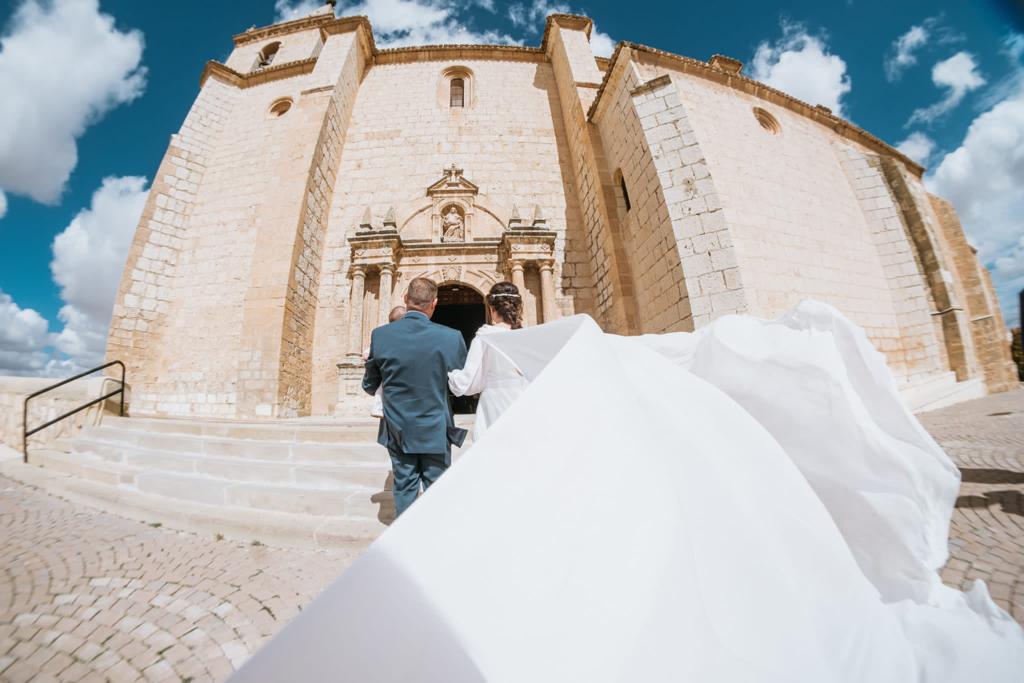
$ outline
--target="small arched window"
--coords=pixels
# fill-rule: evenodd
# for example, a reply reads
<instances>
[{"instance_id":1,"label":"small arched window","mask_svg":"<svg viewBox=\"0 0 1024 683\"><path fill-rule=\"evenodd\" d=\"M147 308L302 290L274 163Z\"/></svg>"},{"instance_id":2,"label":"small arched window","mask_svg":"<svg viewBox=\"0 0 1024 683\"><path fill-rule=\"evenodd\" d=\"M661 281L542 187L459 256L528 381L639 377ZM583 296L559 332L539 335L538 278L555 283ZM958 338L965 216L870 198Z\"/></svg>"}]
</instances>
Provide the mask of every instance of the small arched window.
<instances>
[{"instance_id":1,"label":"small arched window","mask_svg":"<svg viewBox=\"0 0 1024 683\"><path fill-rule=\"evenodd\" d=\"M259 53L256 64L256 68L265 68L270 66L273 62L280 48L281 44L280 42L273 42L264 47Z\"/></svg>"},{"instance_id":2,"label":"small arched window","mask_svg":"<svg viewBox=\"0 0 1024 683\"><path fill-rule=\"evenodd\" d=\"M450 82L450 107L454 108L457 107L461 108L464 107L465 97L465 84L463 78L453 78Z\"/></svg>"},{"instance_id":3,"label":"small arched window","mask_svg":"<svg viewBox=\"0 0 1024 683\"><path fill-rule=\"evenodd\" d=\"M626 212L631 211L631 203L626 184L623 175L619 171L618 176L623 203L624 203Z\"/></svg>"}]
</instances>

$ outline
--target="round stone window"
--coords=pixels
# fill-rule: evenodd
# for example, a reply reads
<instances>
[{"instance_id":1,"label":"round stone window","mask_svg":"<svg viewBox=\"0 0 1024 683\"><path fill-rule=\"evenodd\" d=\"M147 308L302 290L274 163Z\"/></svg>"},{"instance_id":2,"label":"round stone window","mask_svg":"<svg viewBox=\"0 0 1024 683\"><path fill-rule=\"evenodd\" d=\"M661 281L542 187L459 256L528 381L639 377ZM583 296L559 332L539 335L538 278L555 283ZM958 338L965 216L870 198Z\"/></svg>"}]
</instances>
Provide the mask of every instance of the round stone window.
<instances>
[{"instance_id":1,"label":"round stone window","mask_svg":"<svg viewBox=\"0 0 1024 683\"><path fill-rule=\"evenodd\" d=\"M781 132L781 126L775 117L765 110L759 107L755 107L753 110L754 115L760 126L773 135L779 135Z\"/></svg>"},{"instance_id":2,"label":"round stone window","mask_svg":"<svg viewBox=\"0 0 1024 683\"><path fill-rule=\"evenodd\" d=\"M269 113L270 117L279 117L283 116L291 109L293 102L291 98L283 98L274 102L269 109Z\"/></svg>"}]
</instances>

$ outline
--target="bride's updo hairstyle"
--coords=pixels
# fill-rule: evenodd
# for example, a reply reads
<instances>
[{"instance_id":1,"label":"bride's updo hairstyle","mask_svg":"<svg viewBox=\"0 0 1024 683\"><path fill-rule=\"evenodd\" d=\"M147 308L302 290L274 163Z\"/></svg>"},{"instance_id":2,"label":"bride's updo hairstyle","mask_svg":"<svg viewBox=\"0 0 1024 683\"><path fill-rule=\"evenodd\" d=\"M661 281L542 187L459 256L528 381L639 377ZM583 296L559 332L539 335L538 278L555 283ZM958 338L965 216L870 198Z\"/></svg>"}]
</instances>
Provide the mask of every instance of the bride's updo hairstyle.
<instances>
[{"instance_id":1,"label":"bride's updo hairstyle","mask_svg":"<svg viewBox=\"0 0 1024 683\"><path fill-rule=\"evenodd\" d=\"M488 305L492 307L504 321L510 325L513 330L522 328L523 301L518 289L515 285L509 282L500 282L493 285L486 297Z\"/></svg>"}]
</instances>

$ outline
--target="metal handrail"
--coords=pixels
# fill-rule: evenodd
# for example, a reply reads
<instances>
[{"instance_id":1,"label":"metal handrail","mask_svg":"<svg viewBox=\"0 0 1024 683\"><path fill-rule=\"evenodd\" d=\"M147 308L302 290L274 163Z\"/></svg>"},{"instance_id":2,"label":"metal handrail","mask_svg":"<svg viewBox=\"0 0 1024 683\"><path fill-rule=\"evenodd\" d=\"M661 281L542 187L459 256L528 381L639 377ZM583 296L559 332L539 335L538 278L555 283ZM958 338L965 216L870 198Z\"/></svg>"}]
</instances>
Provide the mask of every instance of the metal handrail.
<instances>
[{"instance_id":1,"label":"metal handrail","mask_svg":"<svg viewBox=\"0 0 1024 683\"><path fill-rule=\"evenodd\" d=\"M27 441L28 437L60 421L92 406L102 402L120 393L120 416L124 417L125 367L122 361L115 360L89 370L42 389L29 395L24 399L23 410L23 462L28 463ZM28 430L28 404L31 399L101 370L115 365L120 365L121 371L120 388L74 409L31 430Z\"/></svg>"}]
</instances>

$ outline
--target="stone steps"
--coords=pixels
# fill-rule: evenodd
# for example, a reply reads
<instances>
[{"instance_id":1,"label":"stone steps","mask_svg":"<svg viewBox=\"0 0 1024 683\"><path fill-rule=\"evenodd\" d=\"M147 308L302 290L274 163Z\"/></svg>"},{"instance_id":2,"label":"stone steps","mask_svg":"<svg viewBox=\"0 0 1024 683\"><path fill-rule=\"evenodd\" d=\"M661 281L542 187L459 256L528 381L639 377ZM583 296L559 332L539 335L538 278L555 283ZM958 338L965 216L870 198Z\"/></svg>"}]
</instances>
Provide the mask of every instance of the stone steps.
<instances>
[{"instance_id":1,"label":"stone steps","mask_svg":"<svg viewBox=\"0 0 1024 683\"><path fill-rule=\"evenodd\" d=\"M32 452L32 462L46 468L90 481L167 498L206 505L320 516L340 517L367 522L387 518L393 514L387 468L374 471L376 484L367 486L339 475L328 487L321 482L314 486L292 483L275 483L271 480L250 481L211 477L193 473L181 473L158 468L109 461L89 453L67 453L51 450Z\"/></svg>"},{"instance_id":2,"label":"stone steps","mask_svg":"<svg viewBox=\"0 0 1024 683\"><path fill-rule=\"evenodd\" d=\"M147 418L106 418L101 425L83 429L79 435L44 449L32 449L29 467L4 465L16 479L34 476L58 493L112 511L130 509L130 516L160 522L174 528L224 533L228 526L263 542L321 546L331 539L346 545L356 538L367 542L383 531L393 518L389 459L386 450L376 443L377 421L365 418L244 422Z\"/></svg>"},{"instance_id":3,"label":"stone steps","mask_svg":"<svg viewBox=\"0 0 1024 683\"><path fill-rule=\"evenodd\" d=\"M327 453L323 459L307 459L302 457L283 460L253 460L239 456L217 456L200 453L152 449L93 439L80 438L70 442L68 450L73 454L92 455L111 463L119 463L145 470L242 482L297 485L315 488L333 488L339 485L352 484L367 487L380 487L390 470L387 452L377 444L367 444L354 453L345 451Z\"/></svg>"},{"instance_id":4,"label":"stone steps","mask_svg":"<svg viewBox=\"0 0 1024 683\"><path fill-rule=\"evenodd\" d=\"M268 442L309 443L333 444L338 443L375 441L378 433L378 421L374 419L352 418L330 423L319 423L290 420L275 422L224 422L200 420L106 417L100 426L91 429L108 430L127 430L139 433L153 435L164 434L168 435L219 438Z\"/></svg>"},{"instance_id":5,"label":"stone steps","mask_svg":"<svg viewBox=\"0 0 1024 683\"><path fill-rule=\"evenodd\" d=\"M987 391L982 378L974 378L958 382L954 372L945 372L918 381L913 384L901 388L900 393L903 400L908 409L915 413L921 413L934 410L965 401L985 396Z\"/></svg>"},{"instance_id":6,"label":"stone steps","mask_svg":"<svg viewBox=\"0 0 1024 683\"><path fill-rule=\"evenodd\" d=\"M363 464L388 463L387 450L372 441L353 441L334 444L303 443L272 441L242 440L220 437L208 437L162 433L139 433L129 430L100 427L85 429L74 439L64 443L67 450L95 453L113 458L127 452L159 453L219 459L233 459L249 462L325 465L344 463Z\"/></svg>"},{"instance_id":7,"label":"stone steps","mask_svg":"<svg viewBox=\"0 0 1024 683\"><path fill-rule=\"evenodd\" d=\"M338 517L267 511L183 501L179 499L145 493L129 488L61 472L49 467L26 466L18 458L0 462L0 474L23 482L75 503L99 508L109 513L172 529L195 533L208 538L219 536L244 542L257 541L271 545L311 548L344 548L362 550L386 528L380 520L370 521ZM54 451L32 450L32 461Z\"/></svg>"}]
</instances>

